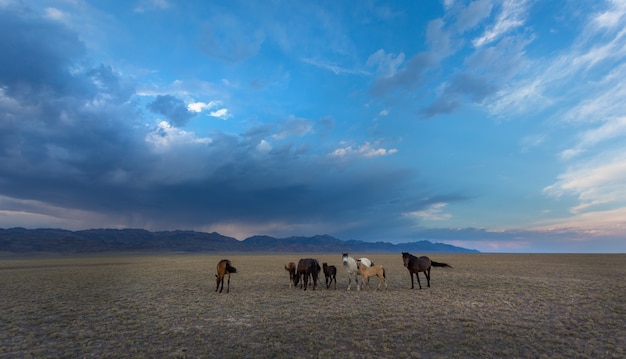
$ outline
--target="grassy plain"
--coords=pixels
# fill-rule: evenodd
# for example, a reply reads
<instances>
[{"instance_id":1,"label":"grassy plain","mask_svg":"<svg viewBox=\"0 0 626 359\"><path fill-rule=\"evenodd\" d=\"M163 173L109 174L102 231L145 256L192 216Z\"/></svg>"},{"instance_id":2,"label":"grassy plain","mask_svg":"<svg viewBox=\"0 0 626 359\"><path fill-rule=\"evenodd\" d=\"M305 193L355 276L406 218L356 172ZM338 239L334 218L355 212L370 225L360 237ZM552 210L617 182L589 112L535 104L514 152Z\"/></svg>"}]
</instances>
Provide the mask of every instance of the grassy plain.
<instances>
[{"instance_id":1,"label":"grassy plain","mask_svg":"<svg viewBox=\"0 0 626 359\"><path fill-rule=\"evenodd\" d=\"M454 269L433 268L431 288L410 290L410 279L399 254L366 255L386 268L389 291L347 291L347 275L340 262L341 255L300 254L266 255L222 254L134 255L0 260L0 358L89 357L178 358L189 357L262 358L465 358L488 357L579 358L624 358L626 354L626 255L484 254L430 254L433 260L450 263ZM327 290L323 285L314 291L289 288L284 263L308 256L338 266L338 290ZM231 277L231 293L215 293L215 265L221 258L229 258L239 271Z\"/></svg>"}]
</instances>

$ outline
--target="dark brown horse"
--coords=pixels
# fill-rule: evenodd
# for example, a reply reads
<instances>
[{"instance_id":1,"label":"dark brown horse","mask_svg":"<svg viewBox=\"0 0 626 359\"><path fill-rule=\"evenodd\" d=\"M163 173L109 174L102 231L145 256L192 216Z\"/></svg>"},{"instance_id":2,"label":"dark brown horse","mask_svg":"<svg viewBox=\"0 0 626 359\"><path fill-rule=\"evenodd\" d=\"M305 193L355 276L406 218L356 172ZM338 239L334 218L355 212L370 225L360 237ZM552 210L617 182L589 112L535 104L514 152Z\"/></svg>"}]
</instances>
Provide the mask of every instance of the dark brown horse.
<instances>
[{"instance_id":1,"label":"dark brown horse","mask_svg":"<svg viewBox=\"0 0 626 359\"><path fill-rule=\"evenodd\" d=\"M334 279L334 287L336 290L336 280L337 268L333 265L327 265L327 263L323 263L323 270L325 275L326 285L328 290L331 284L332 284Z\"/></svg>"},{"instance_id":2,"label":"dark brown horse","mask_svg":"<svg viewBox=\"0 0 626 359\"><path fill-rule=\"evenodd\" d=\"M447 267L452 268L451 266L445 263L441 263L430 260L430 258L423 256L417 257L406 252L402 252L402 256L404 265L409 271L411 278L411 289L415 288L414 287L413 274L414 272L421 290L422 289L419 277L419 272L424 272L427 280L427 286L430 287L430 272L432 266L439 267Z\"/></svg>"},{"instance_id":3,"label":"dark brown horse","mask_svg":"<svg viewBox=\"0 0 626 359\"><path fill-rule=\"evenodd\" d=\"M297 285L300 280L302 280L304 287L305 292L308 286L309 277L313 278L312 279L313 285L313 290L315 290L318 279L318 275L321 269L317 260L312 258L308 258L304 259L300 259L297 266L296 275L294 278L294 285Z\"/></svg>"},{"instance_id":4,"label":"dark brown horse","mask_svg":"<svg viewBox=\"0 0 626 359\"><path fill-rule=\"evenodd\" d=\"M290 289L291 287L294 282L294 278L296 274L296 265L294 262L290 262L284 266L285 270L289 272L290 281L289 284Z\"/></svg>"},{"instance_id":5,"label":"dark brown horse","mask_svg":"<svg viewBox=\"0 0 626 359\"><path fill-rule=\"evenodd\" d=\"M219 289L220 294L222 292L224 283L224 277L228 275L227 288L227 293L229 292L230 276L231 273L236 273L236 268L232 266L230 260L224 259L217 263L216 286L216 293ZM221 289L219 288L221 283Z\"/></svg>"}]
</instances>

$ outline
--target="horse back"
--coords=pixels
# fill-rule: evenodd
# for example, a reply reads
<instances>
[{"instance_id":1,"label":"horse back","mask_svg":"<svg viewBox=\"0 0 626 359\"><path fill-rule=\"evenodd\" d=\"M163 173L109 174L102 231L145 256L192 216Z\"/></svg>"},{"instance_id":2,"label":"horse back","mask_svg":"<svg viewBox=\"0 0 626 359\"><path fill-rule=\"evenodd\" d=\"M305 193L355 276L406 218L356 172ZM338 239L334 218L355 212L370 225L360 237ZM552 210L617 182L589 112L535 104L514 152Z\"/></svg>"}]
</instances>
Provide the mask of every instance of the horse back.
<instances>
[{"instance_id":1,"label":"horse back","mask_svg":"<svg viewBox=\"0 0 626 359\"><path fill-rule=\"evenodd\" d=\"M410 256L408 269L418 272L428 270L431 266L432 264L430 258L426 256L422 256L418 257L411 255Z\"/></svg>"},{"instance_id":2,"label":"horse back","mask_svg":"<svg viewBox=\"0 0 626 359\"><path fill-rule=\"evenodd\" d=\"M359 261L364 265L367 267L375 266L374 265L374 263L369 259L365 257L361 257L363 258L359 258Z\"/></svg>"},{"instance_id":3,"label":"horse back","mask_svg":"<svg viewBox=\"0 0 626 359\"><path fill-rule=\"evenodd\" d=\"M300 259L297 266L297 272L303 274L317 273L321 268L318 263L317 260L311 258L308 258L304 259Z\"/></svg>"},{"instance_id":4,"label":"horse back","mask_svg":"<svg viewBox=\"0 0 626 359\"><path fill-rule=\"evenodd\" d=\"M232 266L230 260L224 259L217 263L217 272L218 276L222 276L227 273L235 273L237 272L236 268Z\"/></svg>"}]
</instances>

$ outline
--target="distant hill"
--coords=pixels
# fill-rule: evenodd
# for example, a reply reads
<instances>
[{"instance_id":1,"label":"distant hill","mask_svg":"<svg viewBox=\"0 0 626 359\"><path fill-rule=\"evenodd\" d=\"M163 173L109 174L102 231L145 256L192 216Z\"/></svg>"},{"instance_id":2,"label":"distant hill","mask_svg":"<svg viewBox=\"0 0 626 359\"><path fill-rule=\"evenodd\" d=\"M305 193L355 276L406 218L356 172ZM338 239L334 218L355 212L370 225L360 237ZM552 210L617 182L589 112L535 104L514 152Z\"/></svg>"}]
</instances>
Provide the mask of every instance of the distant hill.
<instances>
[{"instance_id":1,"label":"distant hill","mask_svg":"<svg viewBox=\"0 0 626 359\"><path fill-rule=\"evenodd\" d=\"M415 242L396 244L385 242L367 242L355 240L343 241L328 235L320 235L309 237L276 238L268 236L252 236L242 241L216 233L208 233L192 231L161 231L153 232L140 229L95 229L76 231L57 229L37 229L11 228L9 229L0 229L0 252L22 254L45 253L91 253L114 252L254 252L306 252L329 253L333 252L382 253L395 253L403 251L426 253L478 253L478 251L441 243L433 243L426 240Z\"/></svg>"}]
</instances>

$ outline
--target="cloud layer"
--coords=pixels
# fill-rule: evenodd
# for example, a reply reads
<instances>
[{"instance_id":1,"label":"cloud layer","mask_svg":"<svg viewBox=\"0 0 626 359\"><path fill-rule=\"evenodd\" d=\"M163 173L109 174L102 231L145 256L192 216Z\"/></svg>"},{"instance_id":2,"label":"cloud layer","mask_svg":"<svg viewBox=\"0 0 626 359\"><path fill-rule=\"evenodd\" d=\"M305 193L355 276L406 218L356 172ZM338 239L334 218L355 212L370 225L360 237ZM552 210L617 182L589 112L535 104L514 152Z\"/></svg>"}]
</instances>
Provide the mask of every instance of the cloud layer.
<instances>
[{"instance_id":1,"label":"cloud layer","mask_svg":"<svg viewBox=\"0 0 626 359\"><path fill-rule=\"evenodd\" d=\"M534 2L477 0L430 5L418 14L413 8L367 2L358 6L309 4L265 6L244 3L210 4L141 1L134 4L101 6L60 2L42 8L8 0L0 5L0 226L49 226L76 229L102 227L215 230L241 238L251 234L308 235L327 233L347 239L405 241L423 238L482 249L504 251L621 248L616 238L626 233L625 109L626 7L620 0L601 3L583 14L560 4L551 6ZM162 32L153 24L168 21L168 32ZM560 12L576 16L565 22Z\"/></svg>"}]
</instances>

